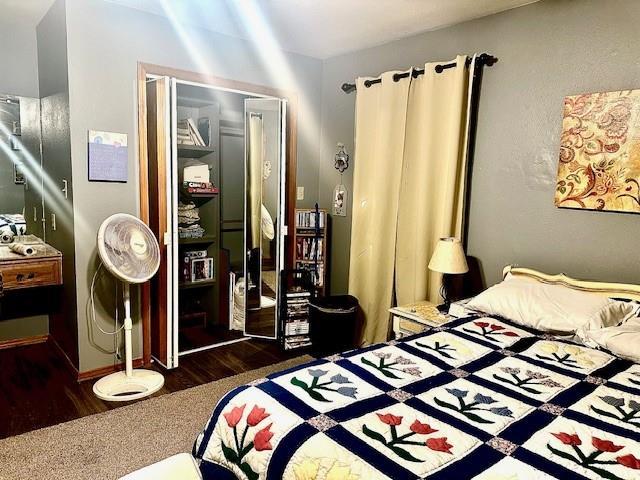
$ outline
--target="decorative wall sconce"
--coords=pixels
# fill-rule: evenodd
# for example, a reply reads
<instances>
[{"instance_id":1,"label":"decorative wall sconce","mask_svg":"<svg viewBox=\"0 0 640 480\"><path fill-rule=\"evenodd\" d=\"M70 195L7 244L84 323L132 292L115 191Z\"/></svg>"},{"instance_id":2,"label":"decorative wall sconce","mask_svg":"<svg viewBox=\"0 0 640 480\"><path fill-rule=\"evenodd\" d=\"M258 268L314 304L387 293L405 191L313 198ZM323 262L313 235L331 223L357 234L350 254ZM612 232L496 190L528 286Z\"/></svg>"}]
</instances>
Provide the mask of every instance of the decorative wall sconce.
<instances>
[{"instance_id":1,"label":"decorative wall sconce","mask_svg":"<svg viewBox=\"0 0 640 480\"><path fill-rule=\"evenodd\" d=\"M344 143L337 143L337 152L334 157L334 166L340 173L340 182L334 189L332 214L336 216L347 216L348 192L346 187L342 182L342 174L349 168L349 156L345 149Z\"/></svg>"},{"instance_id":2,"label":"decorative wall sconce","mask_svg":"<svg viewBox=\"0 0 640 480\"><path fill-rule=\"evenodd\" d=\"M349 165L349 156L346 151L343 143L337 143L337 152L334 157L334 166L341 174L348 169Z\"/></svg>"}]
</instances>

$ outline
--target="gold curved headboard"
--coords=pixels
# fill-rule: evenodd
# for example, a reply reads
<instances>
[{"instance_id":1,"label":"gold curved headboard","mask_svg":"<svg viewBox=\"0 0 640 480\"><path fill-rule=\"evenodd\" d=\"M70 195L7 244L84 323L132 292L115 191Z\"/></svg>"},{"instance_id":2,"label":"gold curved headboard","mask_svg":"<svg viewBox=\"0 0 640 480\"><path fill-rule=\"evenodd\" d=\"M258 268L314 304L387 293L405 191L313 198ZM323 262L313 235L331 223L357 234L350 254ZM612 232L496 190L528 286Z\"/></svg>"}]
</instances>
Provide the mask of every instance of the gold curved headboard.
<instances>
[{"instance_id":1,"label":"gold curved headboard","mask_svg":"<svg viewBox=\"0 0 640 480\"><path fill-rule=\"evenodd\" d=\"M578 280L570 277L562 273L554 275L546 274L532 269L507 265L503 270L503 279L509 273L516 276L521 276L531 278L544 283L562 285L577 290L595 293L612 298L617 298L640 301L640 285L630 284L598 282Z\"/></svg>"}]
</instances>

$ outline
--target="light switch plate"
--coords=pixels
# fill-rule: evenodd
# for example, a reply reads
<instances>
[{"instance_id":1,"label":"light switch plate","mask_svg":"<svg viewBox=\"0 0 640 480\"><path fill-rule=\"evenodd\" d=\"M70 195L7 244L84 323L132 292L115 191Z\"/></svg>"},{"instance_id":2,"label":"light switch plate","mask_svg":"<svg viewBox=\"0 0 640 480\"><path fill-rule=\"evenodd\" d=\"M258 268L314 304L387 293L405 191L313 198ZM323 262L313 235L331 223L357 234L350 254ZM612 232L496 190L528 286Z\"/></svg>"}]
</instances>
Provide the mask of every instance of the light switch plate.
<instances>
[{"instance_id":1,"label":"light switch plate","mask_svg":"<svg viewBox=\"0 0 640 480\"><path fill-rule=\"evenodd\" d=\"M297 200L303 200L304 198L304 186L298 186L297 189Z\"/></svg>"}]
</instances>

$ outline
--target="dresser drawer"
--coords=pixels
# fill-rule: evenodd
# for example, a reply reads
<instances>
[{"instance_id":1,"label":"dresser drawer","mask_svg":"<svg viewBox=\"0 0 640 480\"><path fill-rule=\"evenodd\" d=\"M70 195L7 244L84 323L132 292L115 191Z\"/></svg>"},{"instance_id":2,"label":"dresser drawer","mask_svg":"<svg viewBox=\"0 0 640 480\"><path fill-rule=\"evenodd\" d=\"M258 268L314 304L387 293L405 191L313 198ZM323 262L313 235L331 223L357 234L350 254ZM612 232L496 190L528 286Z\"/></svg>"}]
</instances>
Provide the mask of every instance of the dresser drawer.
<instances>
[{"instance_id":1,"label":"dresser drawer","mask_svg":"<svg viewBox=\"0 0 640 480\"><path fill-rule=\"evenodd\" d=\"M32 287L54 285L58 285L62 283L61 267L61 258L49 258L47 259L40 259L6 262L0 263L0 272L3 290L11 290Z\"/></svg>"}]
</instances>

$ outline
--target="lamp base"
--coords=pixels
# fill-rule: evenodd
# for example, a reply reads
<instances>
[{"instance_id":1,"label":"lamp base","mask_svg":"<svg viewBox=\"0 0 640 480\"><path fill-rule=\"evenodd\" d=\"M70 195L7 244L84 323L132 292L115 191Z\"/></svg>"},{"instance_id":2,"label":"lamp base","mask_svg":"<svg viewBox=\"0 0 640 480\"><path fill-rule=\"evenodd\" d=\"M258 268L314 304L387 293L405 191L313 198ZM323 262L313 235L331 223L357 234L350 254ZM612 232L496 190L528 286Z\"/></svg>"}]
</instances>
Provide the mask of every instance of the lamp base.
<instances>
[{"instance_id":1,"label":"lamp base","mask_svg":"<svg viewBox=\"0 0 640 480\"><path fill-rule=\"evenodd\" d=\"M450 306L450 303L445 301L445 302L437 306L438 311L443 314L448 314Z\"/></svg>"}]
</instances>

